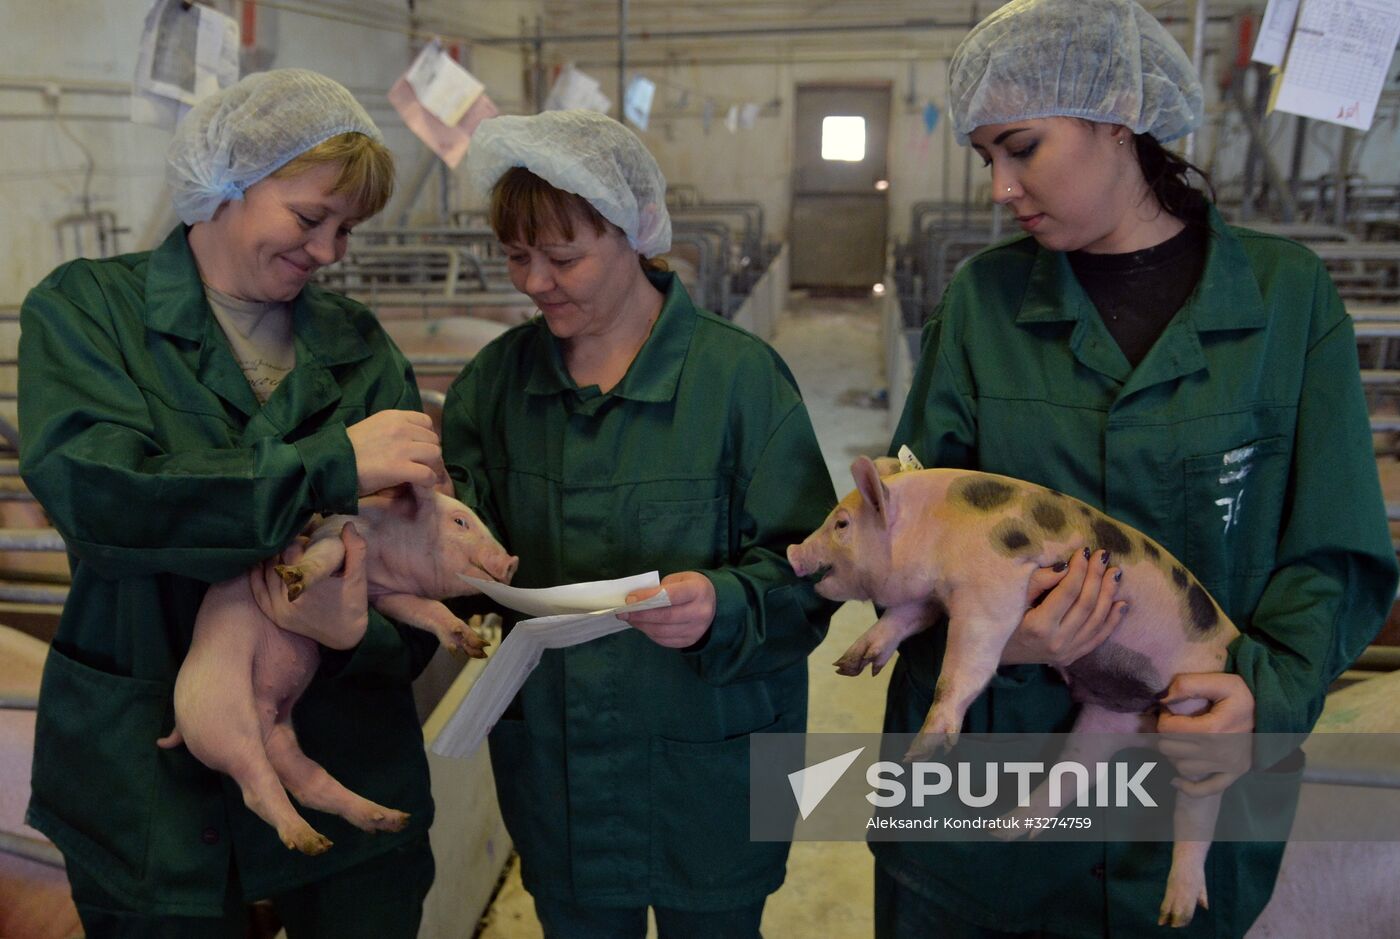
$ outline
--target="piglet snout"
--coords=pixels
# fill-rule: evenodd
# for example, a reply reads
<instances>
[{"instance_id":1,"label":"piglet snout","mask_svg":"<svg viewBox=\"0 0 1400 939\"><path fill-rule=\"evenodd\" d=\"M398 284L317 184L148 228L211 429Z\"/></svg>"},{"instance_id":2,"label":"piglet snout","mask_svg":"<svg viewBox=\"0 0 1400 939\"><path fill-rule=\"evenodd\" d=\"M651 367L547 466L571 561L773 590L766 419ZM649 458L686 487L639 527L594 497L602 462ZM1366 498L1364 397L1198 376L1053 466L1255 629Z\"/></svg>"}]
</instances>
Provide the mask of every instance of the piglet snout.
<instances>
[{"instance_id":1,"label":"piglet snout","mask_svg":"<svg viewBox=\"0 0 1400 939\"><path fill-rule=\"evenodd\" d=\"M497 582L505 584L511 581L518 567L519 560L517 556L502 555L491 559L483 566L484 572Z\"/></svg>"},{"instance_id":2,"label":"piglet snout","mask_svg":"<svg viewBox=\"0 0 1400 939\"><path fill-rule=\"evenodd\" d=\"M808 576L812 571L812 567L805 563L801 555L801 545L790 545L786 553L788 561L793 570L794 574L799 578Z\"/></svg>"}]
</instances>

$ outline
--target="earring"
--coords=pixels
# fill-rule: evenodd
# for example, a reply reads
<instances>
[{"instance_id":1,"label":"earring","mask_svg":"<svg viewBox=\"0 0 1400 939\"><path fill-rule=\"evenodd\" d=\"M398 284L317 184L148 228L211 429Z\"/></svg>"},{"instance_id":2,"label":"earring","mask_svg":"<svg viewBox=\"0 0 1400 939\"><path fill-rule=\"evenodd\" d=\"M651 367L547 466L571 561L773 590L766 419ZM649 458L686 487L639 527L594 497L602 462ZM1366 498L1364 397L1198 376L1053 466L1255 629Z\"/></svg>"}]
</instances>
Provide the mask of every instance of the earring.
<instances>
[{"instance_id":1,"label":"earring","mask_svg":"<svg viewBox=\"0 0 1400 939\"><path fill-rule=\"evenodd\" d=\"M1124 138L1120 137L1117 142L1120 146L1124 145L1126 142L1126 138Z\"/></svg>"},{"instance_id":2,"label":"earring","mask_svg":"<svg viewBox=\"0 0 1400 939\"><path fill-rule=\"evenodd\" d=\"M1008 186L1006 190L1009 193L1013 191L1013 188Z\"/></svg>"}]
</instances>

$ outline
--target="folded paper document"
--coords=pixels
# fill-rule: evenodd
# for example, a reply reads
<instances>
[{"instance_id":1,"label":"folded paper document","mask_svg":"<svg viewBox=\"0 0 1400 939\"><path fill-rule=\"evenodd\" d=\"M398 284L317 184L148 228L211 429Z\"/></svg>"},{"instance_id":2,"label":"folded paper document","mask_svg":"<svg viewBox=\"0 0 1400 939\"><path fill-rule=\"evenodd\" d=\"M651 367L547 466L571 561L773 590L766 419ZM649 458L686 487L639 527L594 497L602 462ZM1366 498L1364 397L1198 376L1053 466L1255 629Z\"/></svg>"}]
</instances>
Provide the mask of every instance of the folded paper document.
<instances>
[{"instance_id":1,"label":"folded paper document","mask_svg":"<svg viewBox=\"0 0 1400 939\"><path fill-rule=\"evenodd\" d=\"M669 606L671 601L664 590L652 597L629 605L624 600L629 593L659 586L658 573L654 572L617 580L574 584L542 589L523 589L468 577L464 578L500 604L535 617L517 622L488 661L482 673L431 746L432 753L462 759L474 753L539 662L546 649L563 648L605 636L629 627L615 614Z\"/></svg>"}]
</instances>

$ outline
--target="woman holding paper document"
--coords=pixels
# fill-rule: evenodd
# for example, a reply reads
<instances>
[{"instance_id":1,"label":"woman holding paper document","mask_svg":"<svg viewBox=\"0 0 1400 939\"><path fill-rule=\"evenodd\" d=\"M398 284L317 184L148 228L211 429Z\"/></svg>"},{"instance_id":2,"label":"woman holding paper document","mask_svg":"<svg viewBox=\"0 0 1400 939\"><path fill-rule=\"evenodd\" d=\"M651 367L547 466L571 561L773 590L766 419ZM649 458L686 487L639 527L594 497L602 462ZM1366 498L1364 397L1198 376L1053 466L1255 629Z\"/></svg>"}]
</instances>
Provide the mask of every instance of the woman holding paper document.
<instances>
[{"instance_id":1,"label":"woman holding paper document","mask_svg":"<svg viewBox=\"0 0 1400 939\"><path fill-rule=\"evenodd\" d=\"M1191 62L1164 27L1133 0L1016 0L988 15L960 44L950 64L950 113L956 133L987 164L995 201L1012 212L1029 236L1005 241L971 257L952 280L924 331L923 350L892 445L908 444L925 466L964 467L1026 479L1063 491L1136 526L1180 557L1240 629L1222 671L1161 678L1159 732L1209 735L1256 747L1248 733L1305 733L1318 717L1329 684L1376 634L1395 598L1396 570L1374 460L1351 322L1319 259L1296 243L1230 226L1188 178L1194 168L1163 146L1200 126L1203 92ZM1172 855L1171 844L1116 841L1071 843L876 843L876 937L1085 937L1167 935L1157 924ZM1242 839L1211 844L1204 871L1206 900L1180 936L1244 936L1271 893L1283 845ZM1051 668L1035 665L1003 668L967 714L966 733L1068 732L1078 713L1069 690ZM889 684L885 730L917 731L930 704L947 631L940 625L905 641ZM1274 807L1226 791L1220 818L1238 821L1291 813L1303 762L1297 752L1255 767L1256 784L1276 787ZM1221 790L1249 765L1247 760L1177 780L1181 788ZM1023 661L1063 663L1048 655Z\"/></svg>"},{"instance_id":2,"label":"woman holding paper document","mask_svg":"<svg viewBox=\"0 0 1400 939\"><path fill-rule=\"evenodd\" d=\"M795 381L774 351L745 331L694 307L679 280L651 260L670 246L663 174L637 137L617 122L594 112L549 112L535 116L496 118L481 124L467 160L473 182L491 195L491 221L506 250L512 282L537 303L542 314L484 348L449 390L444 413L444 454L459 493L520 559L515 586L540 587L660 571L670 607L627 614L633 629L547 653L489 739L499 799L547 937L644 937L651 906L662 937L756 937L766 897L783 882L787 843L751 843L748 836L748 735L806 729L806 657L825 634L832 608L793 575L783 551L817 526L835 499L831 483Z\"/></svg>"},{"instance_id":3,"label":"woman holding paper document","mask_svg":"<svg viewBox=\"0 0 1400 939\"><path fill-rule=\"evenodd\" d=\"M434 808L410 683L437 648L433 635L392 623L366 607L362 538L348 535L346 571L307 591L303 618L281 624L323 643L319 669L295 708L295 728L305 753L356 793L412 815L403 831L370 834L322 812L310 819L335 844L316 858L292 852L247 808L233 780L206 768L183 747L160 750L155 741L173 729L172 691L208 587L244 573L263 568L317 513L357 512L358 497L401 482L434 483L441 453L406 362L366 308L308 283L316 269L343 256L351 227L381 210L393 188L393 159L368 115L344 86L311 71L287 69L256 74L198 104L175 129L166 171L181 224L154 251L64 264L31 291L23 306L19 380L22 476L66 540L73 583L45 668L39 705L28 822L49 836L64 855L75 903L89 937L242 937L248 930L250 900L270 898L290 937L415 937L434 870L427 835Z\"/></svg>"}]
</instances>

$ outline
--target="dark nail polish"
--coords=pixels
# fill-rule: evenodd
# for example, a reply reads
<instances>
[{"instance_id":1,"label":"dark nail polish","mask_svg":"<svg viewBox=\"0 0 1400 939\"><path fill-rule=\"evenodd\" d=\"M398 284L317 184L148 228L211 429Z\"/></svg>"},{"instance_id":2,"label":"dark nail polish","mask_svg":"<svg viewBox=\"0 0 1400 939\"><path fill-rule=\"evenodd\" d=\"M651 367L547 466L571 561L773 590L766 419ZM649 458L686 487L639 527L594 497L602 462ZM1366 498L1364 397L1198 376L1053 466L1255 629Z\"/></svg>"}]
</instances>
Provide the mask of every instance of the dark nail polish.
<instances>
[{"instance_id":1,"label":"dark nail polish","mask_svg":"<svg viewBox=\"0 0 1400 939\"><path fill-rule=\"evenodd\" d=\"M1052 570L1055 572L1062 572L1066 570L1069 562L1062 561L1052 566Z\"/></svg>"},{"instance_id":2,"label":"dark nail polish","mask_svg":"<svg viewBox=\"0 0 1400 939\"><path fill-rule=\"evenodd\" d=\"M1107 566L1109 562L1110 552L1105 550L1102 555L1101 559L1101 563Z\"/></svg>"},{"instance_id":3,"label":"dark nail polish","mask_svg":"<svg viewBox=\"0 0 1400 939\"><path fill-rule=\"evenodd\" d=\"M1122 576L1122 571L1121 569L1115 572L1114 577L1115 582L1121 582Z\"/></svg>"},{"instance_id":4,"label":"dark nail polish","mask_svg":"<svg viewBox=\"0 0 1400 939\"><path fill-rule=\"evenodd\" d=\"M1090 559L1091 555L1091 551L1089 547L1086 546L1083 550L1083 557L1086 561Z\"/></svg>"}]
</instances>

